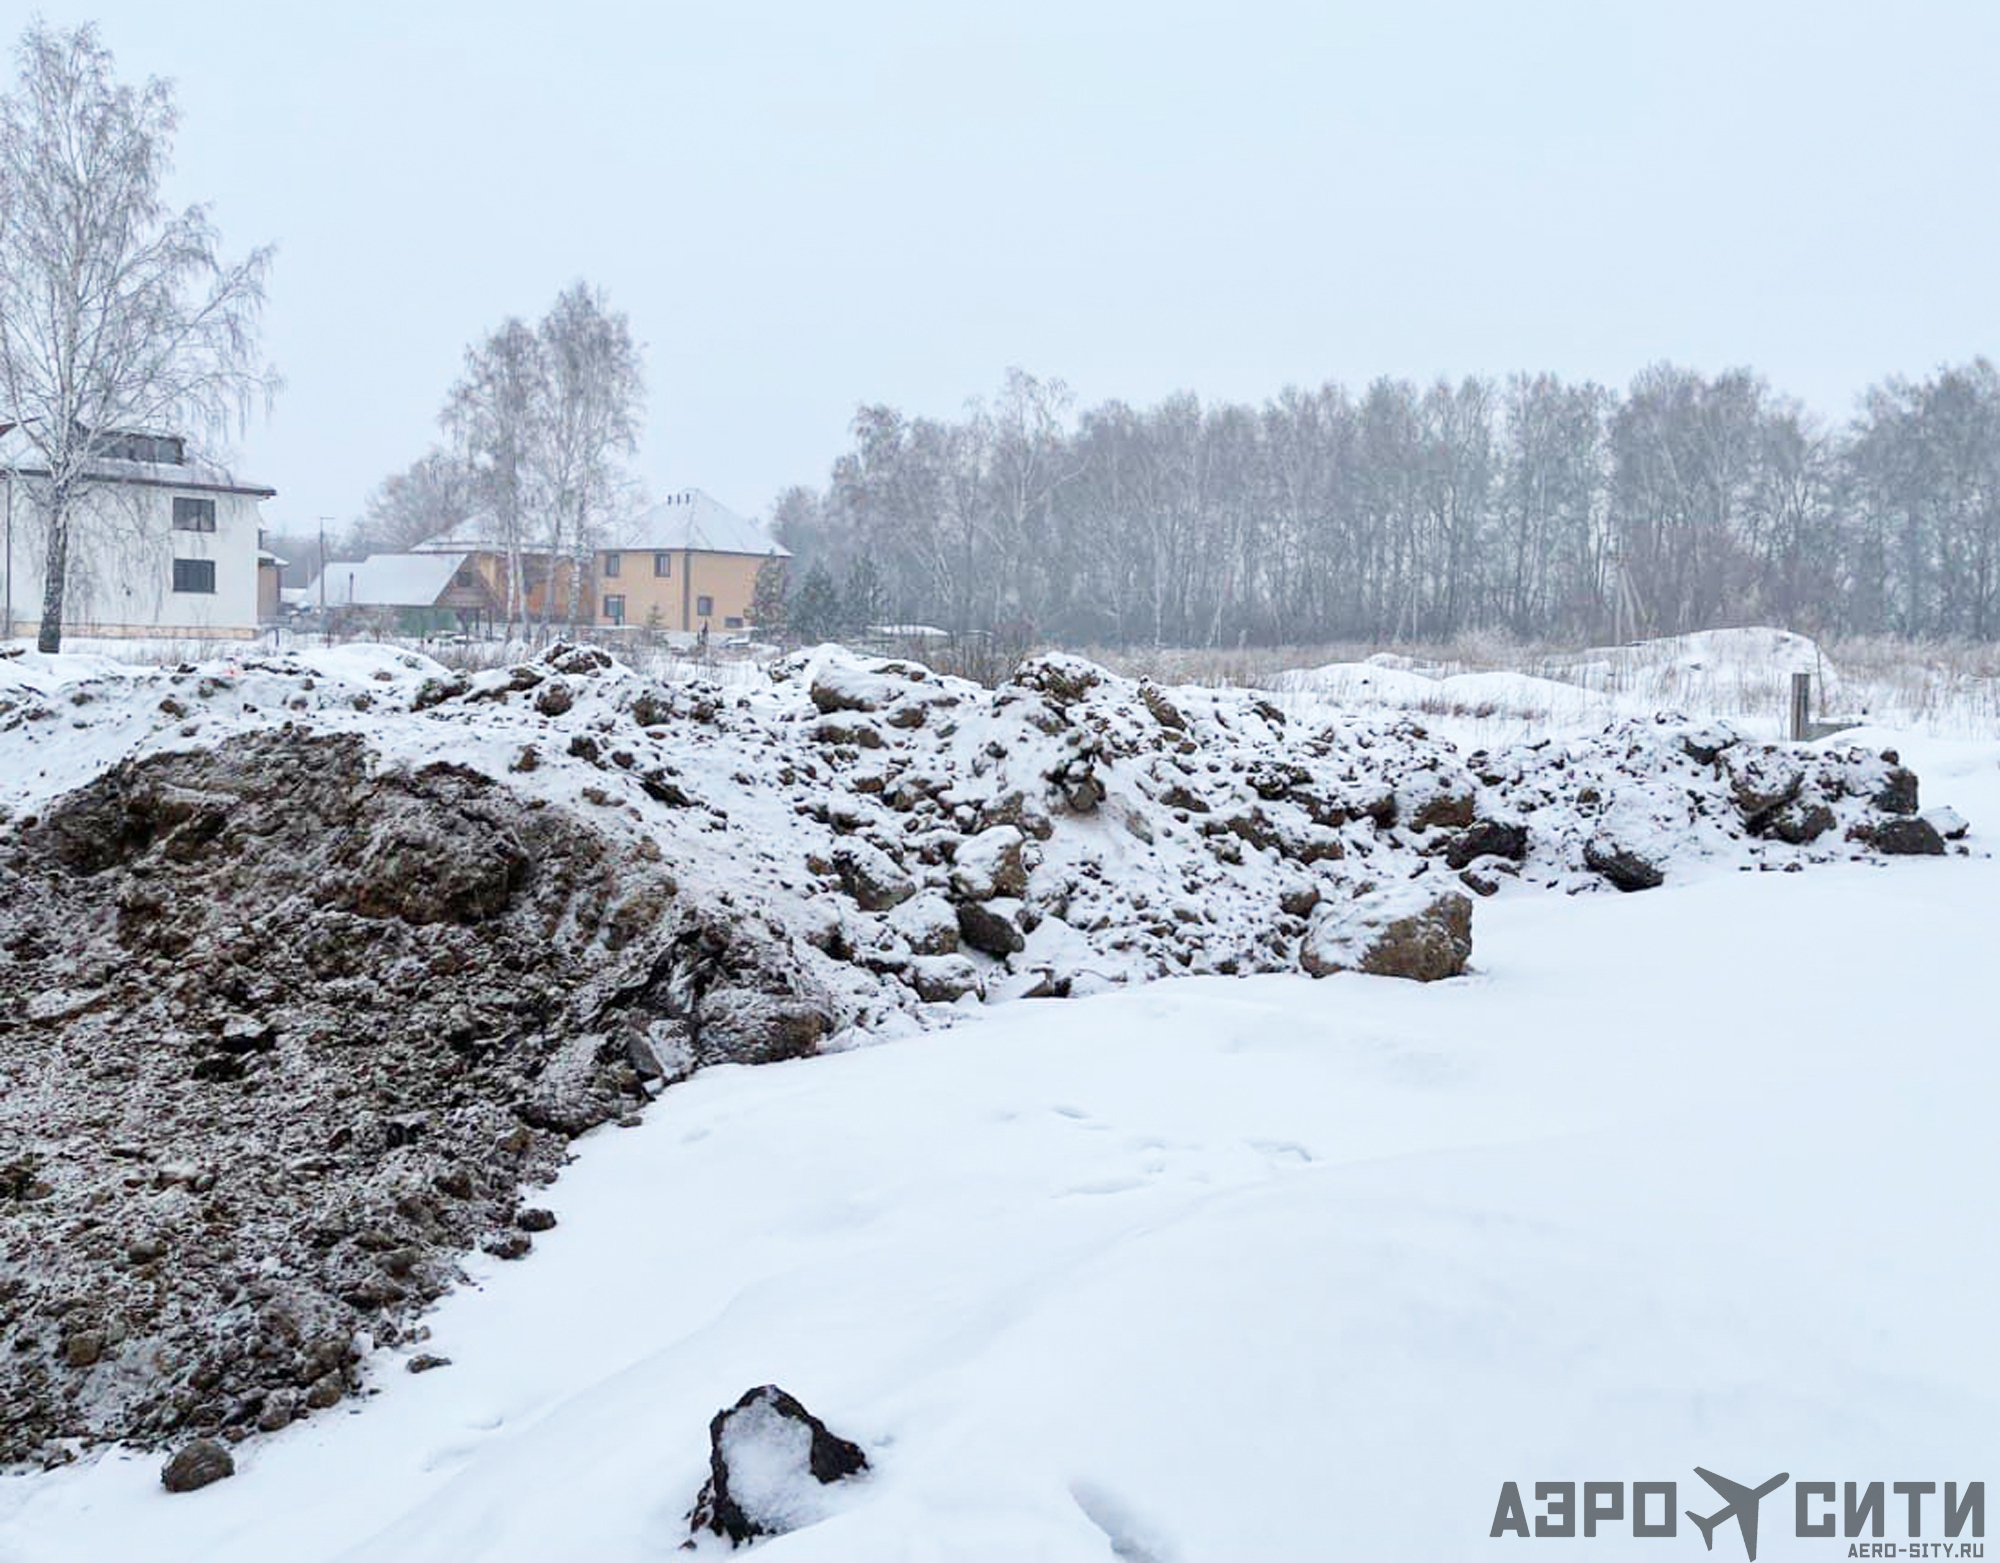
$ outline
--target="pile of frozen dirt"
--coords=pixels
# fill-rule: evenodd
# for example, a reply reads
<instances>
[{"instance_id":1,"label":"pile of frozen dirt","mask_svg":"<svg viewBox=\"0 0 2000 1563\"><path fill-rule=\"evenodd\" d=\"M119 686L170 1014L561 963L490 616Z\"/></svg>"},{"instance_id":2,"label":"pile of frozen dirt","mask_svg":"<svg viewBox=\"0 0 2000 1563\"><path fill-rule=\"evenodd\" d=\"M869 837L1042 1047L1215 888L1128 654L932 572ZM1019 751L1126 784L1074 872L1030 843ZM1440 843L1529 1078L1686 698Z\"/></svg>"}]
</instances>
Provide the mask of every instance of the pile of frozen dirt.
<instances>
[{"instance_id":1,"label":"pile of frozen dirt","mask_svg":"<svg viewBox=\"0 0 2000 1563\"><path fill-rule=\"evenodd\" d=\"M1777 748L1677 716L1622 722L1592 736L1464 754L1409 719L1292 719L1251 693L1134 684L1072 657L1038 657L997 690L827 648L780 663L768 690L652 683L589 647L558 647L530 664L466 677L411 654L361 650L155 671L25 655L0 664L0 986L25 998L0 1014L0 1400L0 1460L55 1459L91 1442L272 1429L355 1388L363 1349L408 1340L468 1248L525 1252L523 1190L554 1175L569 1137L637 1110L657 1087L712 1061L766 1062L950 1021L993 998L1076 995L1166 974L1357 970L1430 978L1462 970L1471 946L1470 898L1513 882L1555 889L1646 888L1697 862L1788 868L1885 852L1942 852L1963 827L1948 811L1918 814L1917 779L1891 756L1853 747Z\"/></svg>"}]
</instances>

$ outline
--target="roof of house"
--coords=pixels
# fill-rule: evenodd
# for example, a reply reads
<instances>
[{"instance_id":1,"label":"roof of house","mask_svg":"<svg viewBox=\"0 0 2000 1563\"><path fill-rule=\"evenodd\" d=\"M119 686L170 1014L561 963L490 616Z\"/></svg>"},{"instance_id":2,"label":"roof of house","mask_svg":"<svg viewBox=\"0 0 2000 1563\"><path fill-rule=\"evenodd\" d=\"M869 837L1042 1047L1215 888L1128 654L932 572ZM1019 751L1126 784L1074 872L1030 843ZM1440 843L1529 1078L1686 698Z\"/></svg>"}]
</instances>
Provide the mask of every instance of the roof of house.
<instances>
[{"instance_id":1,"label":"roof of house","mask_svg":"<svg viewBox=\"0 0 2000 1563\"><path fill-rule=\"evenodd\" d=\"M641 513L606 525L598 544L599 550L685 550L788 557L790 553L755 522L735 513L699 489L686 489L670 495Z\"/></svg>"},{"instance_id":2,"label":"roof of house","mask_svg":"<svg viewBox=\"0 0 2000 1563\"><path fill-rule=\"evenodd\" d=\"M191 455L181 463L104 459L96 464L95 475L107 481L153 486L244 494L262 498L274 497L276 491L268 486L240 481L222 466ZM0 419L0 472L18 474L25 477L46 477L48 473L40 452L19 423Z\"/></svg>"},{"instance_id":3,"label":"roof of house","mask_svg":"<svg viewBox=\"0 0 2000 1563\"><path fill-rule=\"evenodd\" d=\"M729 509L699 489L680 490L640 513L603 524L596 542L596 551L694 551L789 557L789 552L753 521ZM432 539L412 545L420 553L502 551L504 546L492 515L480 512Z\"/></svg>"},{"instance_id":4,"label":"roof of house","mask_svg":"<svg viewBox=\"0 0 2000 1563\"><path fill-rule=\"evenodd\" d=\"M326 607L430 607L449 589L465 557L462 553L413 553L372 555L360 561L329 561L322 576L316 576L306 589L307 606L320 606L323 578Z\"/></svg>"}]
</instances>

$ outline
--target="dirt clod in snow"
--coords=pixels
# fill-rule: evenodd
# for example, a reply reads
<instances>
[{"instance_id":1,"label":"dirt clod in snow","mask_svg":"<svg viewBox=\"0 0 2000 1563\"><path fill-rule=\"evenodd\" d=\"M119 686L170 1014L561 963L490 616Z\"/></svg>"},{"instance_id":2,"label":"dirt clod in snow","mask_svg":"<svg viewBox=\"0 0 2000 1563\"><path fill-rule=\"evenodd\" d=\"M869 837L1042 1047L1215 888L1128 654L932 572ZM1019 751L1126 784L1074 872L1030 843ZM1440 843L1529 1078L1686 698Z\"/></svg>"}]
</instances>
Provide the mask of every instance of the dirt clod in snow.
<instances>
[{"instance_id":1,"label":"dirt clod in snow","mask_svg":"<svg viewBox=\"0 0 2000 1563\"><path fill-rule=\"evenodd\" d=\"M710 1423L710 1473L688 1518L691 1535L705 1530L738 1544L763 1536L783 1534L823 1518L828 1510L825 1488L868 1469L869 1462L861 1447L836 1435L794 1397L773 1384L748 1390L733 1406L717 1413Z\"/></svg>"},{"instance_id":2,"label":"dirt clod in snow","mask_svg":"<svg viewBox=\"0 0 2000 1563\"><path fill-rule=\"evenodd\" d=\"M1932 823L1922 817L1905 817L1886 821L1874 827L1870 841L1876 850L1889 855L1943 855L1946 850L1944 840Z\"/></svg>"},{"instance_id":3,"label":"dirt clod in snow","mask_svg":"<svg viewBox=\"0 0 2000 1563\"><path fill-rule=\"evenodd\" d=\"M1372 890L1350 903L1320 905L1304 939L1300 961L1302 968L1317 978L1348 970L1425 982L1436 981L1463 973L1472 951L1472 903L1461 892L1405 882L1386 891Z\"/></svg>"},{"instance_id":4,"label":"dirt clod in snow","mask_svg":"<svg viewBox=\"0 0 2000 1563\"><path fill-rule=\"evenodd\" d=\"M1656 888L1664 882L1664 873L1658 865L1637 851L1608 836L1600 835L1591 839L1584 848L1585 865L1620 891L1631 892Z\"/></svg>"},{"instance_id":5,"label":"dirt clod in snow","mask_svg":"<svg viewBox=\"0 0 2000 1563\"><path fill-rule=\"evenodd\" d=\"M161 1479L168 1492L181 1493L196 1490L234 1475L234 1460L227 1449L210 1439L196 1439L179 1450L162 1468Z\"/></svg>"}]
</instances>

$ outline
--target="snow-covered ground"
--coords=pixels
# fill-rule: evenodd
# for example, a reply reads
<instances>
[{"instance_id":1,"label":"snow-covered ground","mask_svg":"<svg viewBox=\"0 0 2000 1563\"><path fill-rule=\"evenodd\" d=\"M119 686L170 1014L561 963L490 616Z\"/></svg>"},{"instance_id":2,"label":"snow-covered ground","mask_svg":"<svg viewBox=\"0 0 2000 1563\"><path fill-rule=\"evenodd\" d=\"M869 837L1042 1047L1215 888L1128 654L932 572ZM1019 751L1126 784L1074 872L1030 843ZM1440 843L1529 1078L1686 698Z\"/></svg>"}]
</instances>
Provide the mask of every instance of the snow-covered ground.
<instances>
[{"instance_id":1,"label":"snow-covered ground","mask_svg":"<svg viewBox=\"0 0 2000 1563\"><path fill-rule=\"evenodd\" d=\"M673 1554L707 1465L707 1419L755 1383L778 1382L869 1453L873 1473L835 1492L828 1519L758 1546L775 1559L1137 1560L1172 1563L1483 1557L1502 1482L1580 1481L1677 1481L1679 1509L1719 1509L1694 1465L1742 1479L2000 1481L1994 1105L2000 1081L1992 908L1999 903L2000 732L1962 741L1869 727L1842 739L1901 751L1936 799L1973 821L1972 855L1750 873L1735 859L1697 860L1647 895L1504 894L1481 904L1472 973L1430 986L1353 975L1183 978L1077 1000L997 1003L955 1028L787 1064L710 1070L671 1090L636 1128L597 1131L547 1199L562 1219L523 1264L472 1261L478 1284L438 1308L423 1346L452 1364L416 1377L381 1353L373 1400L237 1446L238 1476L185 1497L161 1491L158 1455L113 1455L0 1483L0 1561L645 1559ZM1792 1539L1790 1489L1766 1504L1758 1557L1846 1556L1847 1543ZM1694 1555L1686 1519L1675 1542L1634 1542L1625 1523L1569 1548L1594 1557ZM359 653L327 678L372 679Z\"/></svg>"},{"instance_id":2,"label":"snow-covered ground","mask_svg":"<svg viewBox=\"0 0 2000 1563\"><path fill-rule=\"evenodd\" d=\"M1431 988L1366 977L1181 980L1070 1003L1022 1001L953 1031L799 1063L709 1072L674 1090L638 1129L601 1131L553 1193L562 1222L525 1265L497 1266L435 1314L429 1346L453 1365L415 1378L385 1359L373 1403L242 1447L238 1477L184 1498L160 1491L156 1457L119 1456L0 1485L0 1557L11 1559L647 1559L671 1553L705 1469L707 1417L753 1383L779 1381L869 1452L875 1468L821 1524L762 1545L775 1558L1290 1560L1335 1555L1447 1559L1480 1553L1503 1480L1672 1480L1707 1513L1694 1464L1747 1478L1992 1480L2000 1469L2000 1347L1992 1330L1996 1087L1991 915L2000 869L1978 857L1774 876L1720 871L1644 897L1507 897L1483 914L1476 976ZM1976 817L2000 818L2000 745L1906 744ZM1759 1556L1830 1555L1767 1522ZM1671 1555L1609 1527L1590 1555Z\"/></svg>"},{"instance_id":3,"label":"snow-covered ground","mask_svg":"<svg viewBox=\"0 0 2000 1563\"><path fill-rule=\"evenodd\" d=\"M1891 649L1864 642L1851 663L1828 654L1810 638L1771 627L1725 629L1567 653L1494 651L1502 665L1477 665L1463 657L1415 658L1395 652L1278 673L1271 681L1291 709L1329 701L1349 709L1419 711L1463 744L1495 744L1533 733L1603 726L1608 720L1669 710L1729 719L1756 737L1781 737L1794 672L1812 675L1816 714L1839 720L1862 720L1934 736L1973 738L2000 733L2000 657L1977 657L1910 646Z\"/></svg>"}]
</instances>

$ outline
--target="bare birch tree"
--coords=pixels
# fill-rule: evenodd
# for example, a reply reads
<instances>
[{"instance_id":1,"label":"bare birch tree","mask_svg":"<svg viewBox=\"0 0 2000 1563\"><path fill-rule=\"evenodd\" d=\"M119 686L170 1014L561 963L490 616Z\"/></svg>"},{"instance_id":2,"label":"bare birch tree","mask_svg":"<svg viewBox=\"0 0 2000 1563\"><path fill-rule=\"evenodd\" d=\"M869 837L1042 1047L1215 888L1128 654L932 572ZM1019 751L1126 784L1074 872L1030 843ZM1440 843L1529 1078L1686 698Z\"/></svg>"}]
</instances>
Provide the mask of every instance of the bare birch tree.
<instances>
[{"instance_id":1,"label":"bare birch tree","mask_svg":"<svg viewBox=\"0 0 2000 1563\"><path fill-rule=\"evenodd\" d=\"M496 544L506 560L505 607L509 635L532 616L541 631L556 617L557 574L568 565L565 615L575 623L600 524L633 487L623 459L635 451L644 395L642 362L626 316L609 309L603 292L580 281L564 291L536 327L513 317L466 353L464 373L450 392L440 422L455 442L451 458L470 474L474 494L493 519ZM542 592L536 600L527 577L531 556Z\"/></svg>"},{"instance_id":2,"label":"bare birch tree","mask_svg":"<svg viewBox=\"0 0 2000 1563\"><path fill-rule=\"evenodd\" d=\"M371 496L362 517L345 539L348 547L365 552L376 548L398 552L457 526L472 514L479 500L473 472L452 452L434 448L402 471L382 480Z\"/></svg>"},{"instance_id":3,"label":"bare birch tree","mask_svg":"<svg viewBox=\"0 0 2000 1563\"><path fill-rule=\"evenodd\" d=\"M561 293L537 329L543 364L543 407L535 442L546 506L550 560L570 559L566 614L571 625L578 623L583 585L594 557L598 525L631 485L622 459L635 452L644 398L643 369L626 314L609 310L604 292L579 280Z\"/></svg>"},{"instance_id":4,"label":"bare birch tree","mask_svg":"<svg viewBox=\"0 0 2000 1563\"><path fill-rule=\"evenodd\" d=\"M511 318L479 344L467 350L464 373L450 393L440 420L455 440L458 454L473 474L475 488L492 519L506 574L503 609L510 640L527 615L528 601L525 562L533 504L535 425L544 395L544 367L538 334L517 318Z\"/></svg>"},{"instance_id":5,"label":"bare birch tree","mask_svg":"<svg viewBox=\"0 0 2000 1563\"><path fill-rule=\"evenodd\" d=\"M38 646L58 651L75 537L116 436L133 431L212 434L246 423L254 404L276 392L277 378L261 360L257 331L272 251L264 246L232 266L218 256L219 237L205 206L171 211L160 198L178 118L171 85L154 78L135 88L115 79L113 58L91 25L59 30L36 21L17 44L18 81L0 101L0 420L15 422L42 466L37 508L44 531L44 587Z\"/></svg>"}]
</instances>

